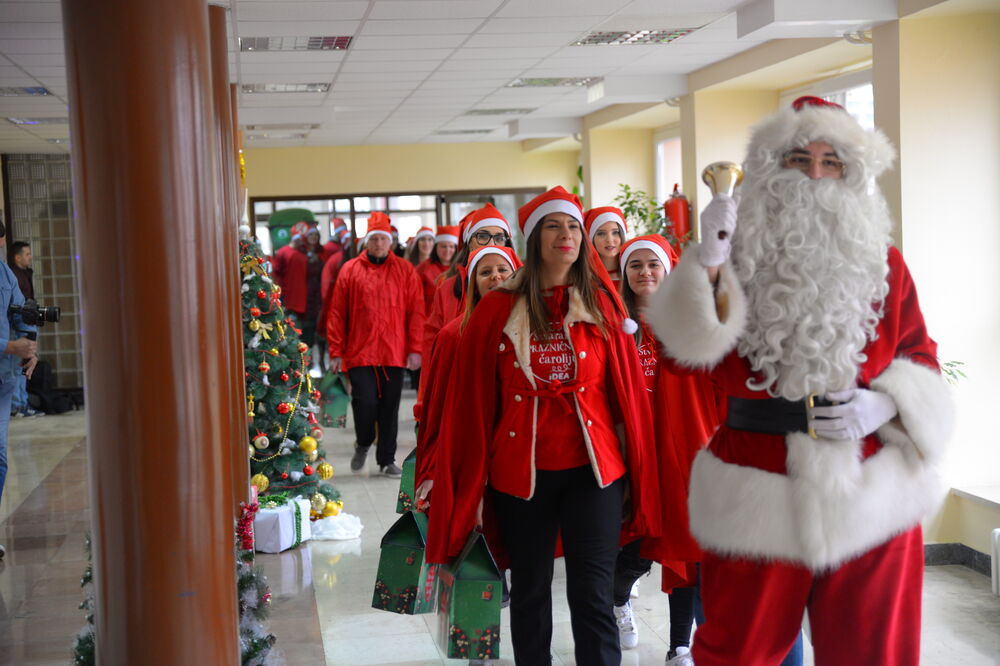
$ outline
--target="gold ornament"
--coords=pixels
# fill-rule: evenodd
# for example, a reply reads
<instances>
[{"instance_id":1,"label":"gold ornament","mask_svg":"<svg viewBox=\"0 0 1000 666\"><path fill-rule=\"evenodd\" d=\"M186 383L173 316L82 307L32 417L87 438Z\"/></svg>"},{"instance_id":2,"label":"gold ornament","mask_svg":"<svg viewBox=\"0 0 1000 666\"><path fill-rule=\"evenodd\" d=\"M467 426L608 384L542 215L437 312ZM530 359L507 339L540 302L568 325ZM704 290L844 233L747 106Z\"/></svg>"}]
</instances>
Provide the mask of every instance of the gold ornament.
<instances>
[{"instance_id":1,"label":"gold ornament","mask_svg":"<svg viewBox=\"0 0 1000 666\"><path fill-rule=\"evenodd\" d=\"M257 449L264 450L270 447L270 442L267 436L263 434L261 434L254 437L253 444Z\"/></svg>"},{"instance_id":2,"label":"gold ornament","mask_svg":"<svg viewBox=\"0 0 1000 666\"><path fill-rule=\"evenodd\" d=\"M327 462L322 462L317 468L317 473L321 480L327 480L333 477L334 473L334 469L332 465Z\"/></svg>"},{"instance_id":3,"label":"gold ornament","mask_svg":"<svg viewBox=\"0 0 1000 666\"><path fill-rule=\"evenodd\" d=\"M311 496L310 500L312 509L318 513L323 511L328 502L325 496L321 493L317 492Z\"/></svg>"},{"instance_id":4,"label":"gold ornament","mask_svg":"<svg viewBox=\"0 0 1000 666\"><path fill-rule=\"evenodd\" d=\"M318 451L314 450L303 455L307 463L311 463L315 462L318 457Z\"/></svg>"},{"instance_id":5,"label":"gold ornament","mask_svg":"<svg viewBox=\"0 0 1000 666\"><path fill-rule=\"evenodd\" d=\"M251 483L258 488L258 493L262 493L266 491L269 486L269 481L266 475L259 473L251 477Z\"/></svg>"},{"instance_id":6,"label":"gold ornament","mask_svg":"<svg viewBox=\"0 0 1000 666\"><path fill-rule=\"evenodd\" d=\"M254 454L254 449L252 446L248 446L249 457L251 457L252 458Z\"/></svg>"},{"instance_id":7,"label":"gold ornament","mask_svg":"<svg viewBox=\"0 0 1000 666\"><path fill-rule=\"evenodd\" d=\"M316 439L310 436L304 436L299 442L299 447L303 452L308 453L312 452L316 450L318 445Z\"/></svg>"},{"instance_id":8,"label":"gold ornament","mask_svg":"<svg viewBox=\"0 0 1000 666\"><path fill-rule=\"evenodd\" d=\"M248 416L251 420L255 418L254 408L255 404L255 398L253 394L249 394L247 399L248 401Z\"/></svg>"},{"instance_id":9,"label":"gold ornament","mask_svg":"<svg viewBox=\"0 0 1000 666\"><path fill-rule=\"evenodd\" d=\"M338 506L338 502L331 501L326 503L323 509L323 516L326 517L335 516L339 514L341 510L341 506Z\"/></svg>"},{"instance_id":10,"label":"gold ornament","mask_svg":"<svg viewBox=\"0 0 1000 666\"><path fill-rule=\"evenodd\" d=\"M257 319L253 319L249 322L248 326L251 331L256 333L261 328L261 322Z\"/></svg>"}]
</instances>

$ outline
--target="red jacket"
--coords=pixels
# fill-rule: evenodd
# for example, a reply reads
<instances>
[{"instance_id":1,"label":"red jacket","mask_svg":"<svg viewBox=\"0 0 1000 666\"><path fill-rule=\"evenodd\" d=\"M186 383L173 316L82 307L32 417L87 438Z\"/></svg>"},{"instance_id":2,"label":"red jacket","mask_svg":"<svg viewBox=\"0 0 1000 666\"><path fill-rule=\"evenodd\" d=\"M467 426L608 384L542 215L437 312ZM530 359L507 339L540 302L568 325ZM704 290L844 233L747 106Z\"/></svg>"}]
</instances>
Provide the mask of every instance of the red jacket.
<instances>
[{"instance_id":1,"label":"red jacket","mask_svg":"<svg viewBox=\"0 0 1000 666\"><path fill-rule=\"evenodd\" d=\"M448 403L447 395L458 355L462 318L454 319L439 332L423 362L420 389L421 399L414 408L414 417L420 425L418 430L415 487L419 486L424 480L434 480L439 438L448 427L450 419L461 418L461 410Z\"/></svg>"},{"instance_id":2,"label":"red jacket","mask_svg":"<svg viewBox=\"0 0 1000 666\"><path fill-rule=\"evenodd\" d=\"M360 256L345 263L339 273L334 287L332 304L328 316L327 336L331 358L342 358L344 371L353 367L370 366L405 367L408 354L421 352L421 334L424 324L424 310L421 284L411 264L391 253L383 264L372 264L365 250Z\"/></svg>"},{"instance_id":3,"label":"red jacket","mask_svg":"<svg viewBox=\"0 0 1000 666\"><path fill-rule=\"evenodd\" d=\"M660 524L659 496L654 457L642 445L653 438L647 407L634 382L639 373L635 342L620 330L621 319L608 296L600 291L598 298L604 318L607 337L602 336L572 289L564 329L577 357L576 379L561 386L566 390L551 398L534 389L531 376L527 311L522 298L501 288L486 295L477 307L460 341L458 355L462 360L461 370L454 373L447 403L461 406L456 418L449 419L447 430L438 445L427 552L429 562L446 562L460 550L475 522L477 508L487 484L500 491L527 499L534 493L535 470L534 463L535 433L545 426L535 422L536 404L540 399L566 400L576 413L598 485L604 487L616 480L605 474L612 456L625 458L632 510L625 528L634 535L657 535Z\"/></svg>"},{"instance_id":4,"label":"red jacket","mask_svg":"<svg viewBox=\"0 0 1000 666\"><path fill-rule=\"evenodd\" d=\"M467 279L466 269L461 265L458 269L458 274L440 282L436 288L430 309L427 314L423 335L423 345L425 349L430 349L433 339L445 325L464 311L464 300L455 297L454 292L456 280L462 280L463 287Z\"/></svg>"},{"instance_id":5,"label":"red jacket","mask_svg":"<svg viewBox=\"0 0 1000 666\"><path fill-rule=\"evenodd\" d=\"M321 334L325 336L327 327L327 319L333 296L334 291L333 287L340 269L344 260L344 252L341 250L337 250L329 255L324 265L321 276L321 294L322 304L319 316L317 320L317 330Z\"/></svg>"},{"instance_id":6,"label":"red jacket","mask_svg":"<svg viewBox=\"0 0 1000 666\"><path fill-rule=\"evenodd\" d=\"M438 286L437 281L440 275L447 271L448 267L432 259L427 259L418 264L415 269L423 284L425 303L425 312L430 314L435 292ZM431 348L425 344L425 350Z\"/></svg>"},{"instance_id":7,"label":"red jacket","mask_svg":"<svg viewBox=\"0 0 1000 666\"><path fill-rule=\"evenodd\" d=\"M299 313L304 313L307 305L307 283L308 261L306 254L290 244L281 248L275 253L272 263L273 278L282 290L281 295L283 305L288 310Z\"/></svg>"}]
</instances>

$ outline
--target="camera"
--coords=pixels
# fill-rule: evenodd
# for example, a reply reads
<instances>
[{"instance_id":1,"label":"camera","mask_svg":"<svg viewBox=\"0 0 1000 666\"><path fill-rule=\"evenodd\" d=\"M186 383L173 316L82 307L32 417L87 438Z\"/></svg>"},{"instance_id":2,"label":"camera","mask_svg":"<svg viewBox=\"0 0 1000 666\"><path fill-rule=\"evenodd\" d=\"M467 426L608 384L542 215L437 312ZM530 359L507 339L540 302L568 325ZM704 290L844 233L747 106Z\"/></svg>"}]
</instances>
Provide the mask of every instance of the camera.
<instances>
[{"instance_id":1,"label":"camera","mask_svg":"<svg viewBox=\"0 0 1000 666\"><path fill-rule=\"evenodd\" d=\"M47 307L41 306L34 299L28 299L21 305L11 305L9 309L10 315L19 314L23 323L32 326L42 326L46 322L57 323L60 319L60 308L56 306L51 306Z\"/></svg>"}]
</instances>

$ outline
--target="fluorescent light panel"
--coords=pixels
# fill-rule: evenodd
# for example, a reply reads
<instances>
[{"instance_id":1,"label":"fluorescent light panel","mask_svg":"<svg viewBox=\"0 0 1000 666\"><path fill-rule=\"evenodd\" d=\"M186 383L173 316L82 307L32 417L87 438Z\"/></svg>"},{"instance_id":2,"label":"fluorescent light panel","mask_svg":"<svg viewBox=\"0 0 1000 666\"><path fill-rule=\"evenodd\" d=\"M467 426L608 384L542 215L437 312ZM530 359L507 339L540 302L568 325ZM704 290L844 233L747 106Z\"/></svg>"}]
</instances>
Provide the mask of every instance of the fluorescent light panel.
<instances>
[{"instance_id":1,"label":"fluorescent light panel","mask_svg":"<svg viewBox=\"0 0 1000 666\"><path fill-rule=\"evenodd\" d=\"M645 45L666 44L693 32L699 28L680 28L665 30L612 31L602 31L590 33L583 38L571 44L571 46L604 45Z\"/></svg>"},{"instance_id":2,"label":"fluorescent light panel","mask_svg":"<svg viewBox=\"0 0 1000 666\"><path fill-rule=\"evenodd\" d=\"M256 83L254 84L243 84L241 88L243 93L325 93L329 91L330 83Z\"/></svg>"},{"instance_id":3,"label":"fluorescent light panel","mask_svg":"<svg viewBox=\"0 0 1000 666\"><path fill-rule=\"evenodd\" d=\"M13 124L18 125L52 125L69 124L69 121L67 117L7 117L7 120Z\"/></svg>"},{"instance_id":4,"label":"fluorescent light panel","mask_svg":"<svg viewBox=\"0 0 1000 666\"><path fill-rule=\"evenodd\" d=\"M47 96L52 94L46 87L0 87L0 97L31 96Z\"/></svg>"},{"instance_id":5,"label":"fluorescent light panel","mask_svg":"<svg viewBox=\"0 0 1000 666\"><path fill-rule=\"evenodd\" d=\"M468 111L463 115L474 116L508 115L522 115L529 114L537 110L537 108L498 108L494 109L473 109Z\"/></svg>"},{"instance_id":6,"label":"fluorescent light panel","mask_svg":"<svg viewBox=\"0 0 1000 666\"><path fill-rule=\"evenodd\" d=\"M316 123L277 123L273 124L254 124L246 125L245 129L249 132L288 131L300 130L301 131L315 130L320 128L320 124Z\"/></svg>"},{"instance_id":7,"label":"fluorescent light panel","mask_svg":"<svg viewBox=\"0 0 1000 666\"><path fill-rule=\"evenodd\" d=\"M505 86L509 88L534 87L580 87L592 85L603 80L603 77L550 77L548 78L517 78Z\"/></svg>"},{"instance_id":8,"label":"fluorescent light panel","mask_svg":"<svg viewBox=\"0 0 1000 666\"><path fill-rule=\"evenodd\" d=\"M493 132L493 129L469 129L465 130L440 130L433 133L436 135L478 135L489 134Z\"/></svg>"},{"instance_id":9,"label":"fluorescent light panel","mask_svg":"<svg viewBox=\"0 0 1000 666\"><path fill-rule=\"evenodd\" d=\"M241 51L310 51L343 50L348 49L352 41L352 36L320 36L318 37L240 37L239 42Z\"/></svg>"}]
</instances>

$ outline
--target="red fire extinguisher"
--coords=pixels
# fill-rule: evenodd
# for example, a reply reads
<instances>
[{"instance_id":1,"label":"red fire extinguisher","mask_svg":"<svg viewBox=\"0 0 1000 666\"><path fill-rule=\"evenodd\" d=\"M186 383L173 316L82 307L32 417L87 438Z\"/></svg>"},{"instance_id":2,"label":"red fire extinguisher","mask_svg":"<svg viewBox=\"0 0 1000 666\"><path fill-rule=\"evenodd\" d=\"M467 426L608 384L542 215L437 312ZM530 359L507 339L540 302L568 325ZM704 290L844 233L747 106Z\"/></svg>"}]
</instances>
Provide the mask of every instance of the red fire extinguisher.
<instances>
[{"instance_id":1,"label":"red fire extinguisher","mask_svg":"<svg viewBox=\"0 0 1000 666\"><path fill-rule=\"evenodd\" d=\"M691 211L690 204L683 193L679 191L679 185L675 183L672 194L664 204L665 215L672 222L672 231L675 238L673 246L679 256L682 252L682 242L687 242L690 229L690 221Z\"/></svg>"}]
</instances>

